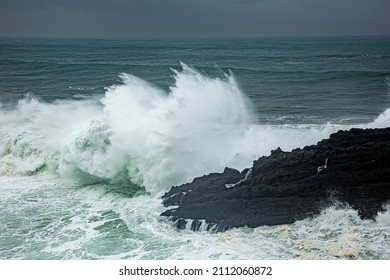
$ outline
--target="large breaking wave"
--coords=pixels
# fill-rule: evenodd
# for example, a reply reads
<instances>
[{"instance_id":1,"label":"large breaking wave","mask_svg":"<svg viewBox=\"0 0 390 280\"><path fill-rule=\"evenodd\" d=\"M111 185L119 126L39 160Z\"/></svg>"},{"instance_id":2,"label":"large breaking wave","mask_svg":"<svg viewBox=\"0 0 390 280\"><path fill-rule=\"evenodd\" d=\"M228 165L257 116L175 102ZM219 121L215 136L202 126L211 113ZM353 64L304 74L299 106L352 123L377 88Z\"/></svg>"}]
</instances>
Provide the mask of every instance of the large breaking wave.
<instances>
[{"instance_id":1,"label":"large breaking wave","mask_svg":"<svg viewBox=\"0 0 390 280\"><path fill-rule=\"evenodd\" d=\"M105 96L98 100L61 100L51 103L45 103L30 95L20 101L15 109L0 108L0 174L15 175L33 175L42 171L55 173L62 177L77 180L82 182L126 180L136 185L145 187L149 192L158 193L173 185L191 181L194 177L216 171L222 171L225 166L241 169L251 165L252 161L278 147L287 150L313 143L344 127L330 124L319 126L269 126L256 124L249 106L249 101L239 87L233 75L229 73L222 78L209 77L182 63L182 70L172 70L175 81L167 92L141 79L129 74L120 74L121 83L107 88ZM360 125L362 127L385 127L390 123L390 108L372 123Z\"/></svg>"}]
</instances>

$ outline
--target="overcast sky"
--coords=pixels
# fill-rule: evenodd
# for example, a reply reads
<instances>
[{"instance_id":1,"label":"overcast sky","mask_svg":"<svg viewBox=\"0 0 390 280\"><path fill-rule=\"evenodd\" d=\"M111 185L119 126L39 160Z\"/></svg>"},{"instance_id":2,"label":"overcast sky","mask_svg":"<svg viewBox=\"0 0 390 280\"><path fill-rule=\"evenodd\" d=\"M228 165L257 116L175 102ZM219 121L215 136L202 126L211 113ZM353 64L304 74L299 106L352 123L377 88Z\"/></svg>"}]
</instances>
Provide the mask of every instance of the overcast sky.
<instances>
[{"instance_id":1,"label":"overcast sky","mask_svg":"<svg viewBox=\"0 0 390 280\"><path fill-rule=\"evenodd\" d=\"M227 37L270 36L318 36L349 35L390 35L390 0L0 0L0 36L37 37L124 37L132 38L147 37Z\"/></svg>"}]
</instances>

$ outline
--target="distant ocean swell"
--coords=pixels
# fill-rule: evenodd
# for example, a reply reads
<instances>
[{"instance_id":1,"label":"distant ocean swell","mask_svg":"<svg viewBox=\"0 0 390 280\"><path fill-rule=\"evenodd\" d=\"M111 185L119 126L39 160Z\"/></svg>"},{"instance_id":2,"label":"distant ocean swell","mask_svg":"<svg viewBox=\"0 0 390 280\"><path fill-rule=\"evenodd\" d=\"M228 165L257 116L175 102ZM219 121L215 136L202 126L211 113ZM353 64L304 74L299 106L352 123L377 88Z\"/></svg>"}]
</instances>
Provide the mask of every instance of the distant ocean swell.
<instances>
[{"instance_id":1,"label":"distant ocean swell","mask_svg":"<svg viewBox=\"0 0 390 280\"><path fill-rule=\"evenodd\" d=\"M390 124L390 109L385 110L374 122L368 124L340 125L335 123L290 125L265 125L258 123L250 109L250 101L240 89L232 73L226 73L223 78L210 77L182 63L181 70L172 70L175 81L166 92L144 80L125 73L120 74L122 83L106 88L105 95L101 99L63 100L47 103L30 94L18 102L16 108L0 107L0 175L33 175L44 172L48 172L83 183L89 183L106 181L114 184L118 182L128 184L129 187L142 188L153 194L158 194L166 190L171 186L191 181L194 177L216 171L222 171L225 166L242 169L251 165L252 161L278 147L287 150L315 143L335 131L352 127L384 127ZM390 79L388 75L386 81L390 89Z\"/></svg>"}]
</instances>

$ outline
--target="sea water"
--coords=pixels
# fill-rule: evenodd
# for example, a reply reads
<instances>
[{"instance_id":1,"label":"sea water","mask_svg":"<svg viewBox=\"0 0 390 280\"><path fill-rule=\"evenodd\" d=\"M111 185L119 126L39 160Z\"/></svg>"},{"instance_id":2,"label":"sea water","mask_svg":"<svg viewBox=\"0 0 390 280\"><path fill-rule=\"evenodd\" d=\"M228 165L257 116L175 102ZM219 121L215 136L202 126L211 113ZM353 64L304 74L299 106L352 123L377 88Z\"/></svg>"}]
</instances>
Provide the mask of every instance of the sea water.
<instances>
[{"instance_id":1,"label":"sea water","mask_svg":"<svg viewBox=\"0 0 390 280\"><path fill-rule=\"evenodd\" d=\"M390 259L390 211L381 212L375 221L359 219L356 211L345 205L335 204L317 216L288 225L233 229L217 235L206 231L177 230L171 222L158 215L165 210L160 197L173 186L192 181L195 177L214 172L220 172L227 166L241 170L252 165L252 161L278 147L287 150L315 143L340 129L378 127L388 127L390 122L390 38L305 38L221 40L156 40L0 39L0 259L314 259Z\"/></svg>"}]
</instances>

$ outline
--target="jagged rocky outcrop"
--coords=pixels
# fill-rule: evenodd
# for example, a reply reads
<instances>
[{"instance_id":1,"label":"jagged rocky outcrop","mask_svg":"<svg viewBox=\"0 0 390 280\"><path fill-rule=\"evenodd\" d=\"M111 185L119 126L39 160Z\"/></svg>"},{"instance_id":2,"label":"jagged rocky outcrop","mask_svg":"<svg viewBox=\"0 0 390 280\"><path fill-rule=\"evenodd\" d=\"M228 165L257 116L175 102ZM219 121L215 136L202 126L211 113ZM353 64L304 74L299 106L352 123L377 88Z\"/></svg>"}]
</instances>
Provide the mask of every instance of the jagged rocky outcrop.
<instances>
[{"instance_id":1,"label":"jagged rocky outcrop","mask_svg":"<svg viewBox=\"0 0 390 280\"><path fill-rule=\"evenodd\" d=\"M336 199L342 203L346 203L357 210L362 219L374 219L385 203L390 200L390 128L383 129L352 129L348 131L340 131L331 135L329 139L323 140L314 145L287 152L277 149L271 152L270 156L260 158L254 162L252 168L240 172L234 169L226 168L223 173L214 173L195 179L190 183L174 187L162 197L165 207L174 206L160 215L170 217L176 224L178 228L190 227L194 230L198 230L202 226L215 231L222 231L233 227L287 224L317 214L326 206Z\"/></svg>"}]
</instances>

